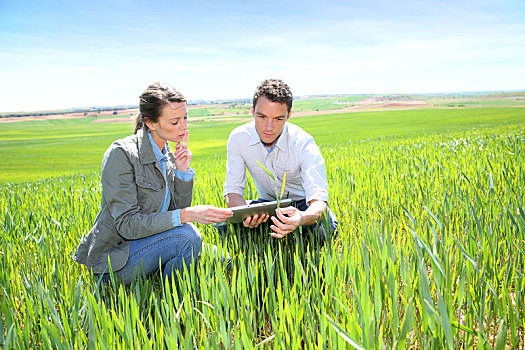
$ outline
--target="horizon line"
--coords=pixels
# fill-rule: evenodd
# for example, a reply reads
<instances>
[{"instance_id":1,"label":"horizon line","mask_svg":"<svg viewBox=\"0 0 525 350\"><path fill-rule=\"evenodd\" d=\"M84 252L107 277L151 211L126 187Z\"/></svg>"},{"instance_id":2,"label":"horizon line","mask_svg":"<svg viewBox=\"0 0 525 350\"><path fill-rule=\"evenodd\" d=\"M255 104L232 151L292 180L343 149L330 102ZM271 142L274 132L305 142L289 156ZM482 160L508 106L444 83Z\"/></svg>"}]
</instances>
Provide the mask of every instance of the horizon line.
<instances>
[{"instance_id":1,"label":"horizon line","mask_svg":"<svg viewBox=\"0 0 525 350\"><path fill-rule=\"evenodd\" d=\"M347 97L348 96L397 96L401 95L414 96L437 96L444 95L467 94L485 94L508 93L525 93L525 89L511 89L507 90L482 90L460 91L437 92L419 93L400 92L392 93L330 93L308 94L294 96L294 100L314 98ZM10 114L31 113L40 113L72 111L84 110L88 111L100 109L127 109L138 108L138 104L116 104L114 105L99 105L85 106L65 107L52 109L30 110L8 111L0 111L0 115ZM232 102L236 102L238 103L244 101L251 102L253 97L246 97L244 98L233 98L211 99L191 99L187 101L187 105L210 104L216 104Z\"/></svg>"}]
</instances>

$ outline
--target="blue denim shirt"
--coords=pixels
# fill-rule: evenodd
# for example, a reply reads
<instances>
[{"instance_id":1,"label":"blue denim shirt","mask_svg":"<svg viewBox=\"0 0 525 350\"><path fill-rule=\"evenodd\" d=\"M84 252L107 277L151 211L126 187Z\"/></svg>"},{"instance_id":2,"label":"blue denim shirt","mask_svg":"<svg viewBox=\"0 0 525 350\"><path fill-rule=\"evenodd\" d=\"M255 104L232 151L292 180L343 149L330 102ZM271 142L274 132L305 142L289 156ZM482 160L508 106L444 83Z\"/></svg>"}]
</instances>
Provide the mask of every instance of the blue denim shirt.
<instances>
[{"instance_id":1,"label":"blue denim shirt","mask_svg":"<svg viewBox=\"0 0 525 350\"><path fill-rule=\"evenodd\" d=\"M154 153L160 166L163 176L165 180L165 186L166 190L163 203L160 212L164 212L168 210L169 205L171 198L171 193L168 186L167 181L166 173L167 165L166 146L162 150L162 152L154 141L152 136L149 130L147 133ZM190 172L184 172L175 168L174 172L176 177L181 180L186 181L193 179L194 175L194 171L190 168ZM180 209L177 209L172 212L172 221L174 226L181 226L180 213Z\"/></svg>"}]
</instances>

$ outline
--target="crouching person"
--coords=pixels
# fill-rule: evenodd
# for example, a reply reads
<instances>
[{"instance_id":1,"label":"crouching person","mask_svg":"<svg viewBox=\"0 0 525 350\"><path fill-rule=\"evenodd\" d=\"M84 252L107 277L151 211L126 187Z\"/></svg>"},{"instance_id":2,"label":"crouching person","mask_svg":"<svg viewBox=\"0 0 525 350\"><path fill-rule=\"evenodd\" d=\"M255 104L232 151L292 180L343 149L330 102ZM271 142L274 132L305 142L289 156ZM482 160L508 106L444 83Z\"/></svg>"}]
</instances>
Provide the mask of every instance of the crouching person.
<instances>
[{"instance_id":1,"label":"crouching person","mask_svg":"<svg viewBox=\"0 0 525 350\"><path fill-rule=\"evenodd\" d=\"M252 113L254 120L238 127L231 132L227 145L227 154L226 177L224 187L224 197L229 208L248 204L243 198L246 182L246 168L250 173L260 198L252 202L271 201L276 199L275 187L281 188L285 176L284 198L292 199L292 207L277 209L275 216L263 214L246 218L243 223L244 228L253 229L263 224L267 225L272 236L276 238L282 238L302 227L303 234L308 238L315 238L323 242L335 235L338 224L334 214L327 206L328 198L328 187L324 160L312 136L297 126L288 122L291 115L293 97L288 85L280 80L273 79L263 81L257 88L253 97ZM259 163L276 176L277 186L264 170Z\"/></svg>"},{"instance_id":2,"label":"crouching person","mask_svg":"<svg viewBox=\"0 0 525 350\"><path fill-rule=\"evenodd\" d=\"M108 281L110 264L115 275L126 284L130 284L136 277L154 274L161 265L165 279L174 275L197 261L201 252L202 240L201 232L192 222L211 224L225 220L232 215L230 210L204 205L191 206L194 172L190 165L192 154L187 145L189 134L187 120L187 103L185 98L176 88L156 82L147 88L140 97L140 113L136 121L135 134L116 141L107 149L103 157L101 177L102 187L102 197L101 208L90 231L81 241L73 257L76 262L86 265L94 273ZM169 146L168 140L176 144L174 151Z\"/></svg>"}]
</instances>

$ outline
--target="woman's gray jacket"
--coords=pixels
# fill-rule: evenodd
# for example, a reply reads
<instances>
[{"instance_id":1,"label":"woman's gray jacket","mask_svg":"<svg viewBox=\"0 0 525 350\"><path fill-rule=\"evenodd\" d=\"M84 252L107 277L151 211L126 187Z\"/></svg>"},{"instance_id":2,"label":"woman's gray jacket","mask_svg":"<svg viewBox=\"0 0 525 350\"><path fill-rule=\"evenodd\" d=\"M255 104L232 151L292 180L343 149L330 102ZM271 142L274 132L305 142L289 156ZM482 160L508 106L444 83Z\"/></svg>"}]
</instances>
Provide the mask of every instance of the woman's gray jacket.
<instances>
[{"instance_id":1,"label":"woman's gray jacket","mask_svg":"<svg viewBox=\"0 0 525 350\"><path fill-rule=\"evenodd\" d=\"M149 236L174 228L172 220L172 210L185 208L191 205L193 180L187 181L181 180L175 176L174 171L175 157L168 144L166 145L168 159L166 172L168 185L171 192L171 201L167 212L159 212L165 196L165 181L144 127L135 134L114 142L104 154L101 177L102 187L102 196L101 209L96 218L93 227L81 241L72 258L79 263L87 265L94 273L109 272L108 257L111 262L112 270L117 271L124 267L129 257L130 241Z\"/></svg>"}]
</instances>

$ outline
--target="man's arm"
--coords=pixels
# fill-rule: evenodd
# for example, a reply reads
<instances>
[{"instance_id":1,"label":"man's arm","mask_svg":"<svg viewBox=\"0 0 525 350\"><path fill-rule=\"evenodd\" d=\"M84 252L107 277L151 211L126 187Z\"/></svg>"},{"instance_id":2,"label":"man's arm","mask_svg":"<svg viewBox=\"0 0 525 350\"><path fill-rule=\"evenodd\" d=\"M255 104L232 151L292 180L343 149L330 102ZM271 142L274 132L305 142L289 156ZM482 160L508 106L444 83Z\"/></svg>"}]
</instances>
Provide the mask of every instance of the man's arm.
<instances>
[{"instance_id":1,"label":"man's arm","mask_svg":"<svg viewBox=\"0 0 525 350\"><path fill-rule=\"evenodd\" d=\"M301 146L301 172L302 184L305 190L305 195L308 203L308 207L304 212L292 207L280 209L276 211L276 217L271 217L273 224L271 227L273 231L272 236L278 238L282 238L295 230L299 226L315 224L320 218L324 218L324 214L327 208L328 190L324 160L313 138L310 135Z\"/></svg>"},{"instance_id":2,"label":"man's arm","mask_svg":"<svg viewBox=\"0 0 525 350\"><path fill-rule=\"evenodd\" d=\"M229 208L237 206L243 206L247 204L242 195L244 191L246 179L246 164L240 150L245 146L243 140L239 140L238 134L237 137L233 131L229 138L227 145L227 152L226 175L224 187L224 195L226 203ZM259 217L258 215L246 218L243 222L244 227L254 228L267 221L270 215L264 214Z\"/></svg>"},{"instance_id":3,"label":"man's arm","mask_svg":"<svg viewBox=\"0 0 525 350\"><path fill-rule=\"evenodd\" d=\"M228 193L227 195L226 193L225 199L226 203L229 208L233 207L246 205L247 203L242 196L236 193Z\"/></svg>"},{"instance_id":4,"label":"man's arm","mask_svg":"<svg viewBox=\"0 0 525 350\"><path fill-rule=\"evenodd\" d=\"M320 219L324 219L324 214L327 208L327 203L323 201L319 200L313 200L308 203L309 207L304 211L302 213L303 217L303 221L301 222L301 226L314 224Z\"/></svg>"},{"instance_id":5,"label":"man's arm","mask_svg":"<svg viewBox=\"0 0 525 350\"><path fill-rule=\"evenodd\" d=\"M241 206L247 204L243 198L243 194L245 189L246 175L246 165L242 155L240 143L238 134L236 137L234 130L228 139L227 146L227 153L226 170L223 194L228 207Z\"/></svg>"}]
</instances>

